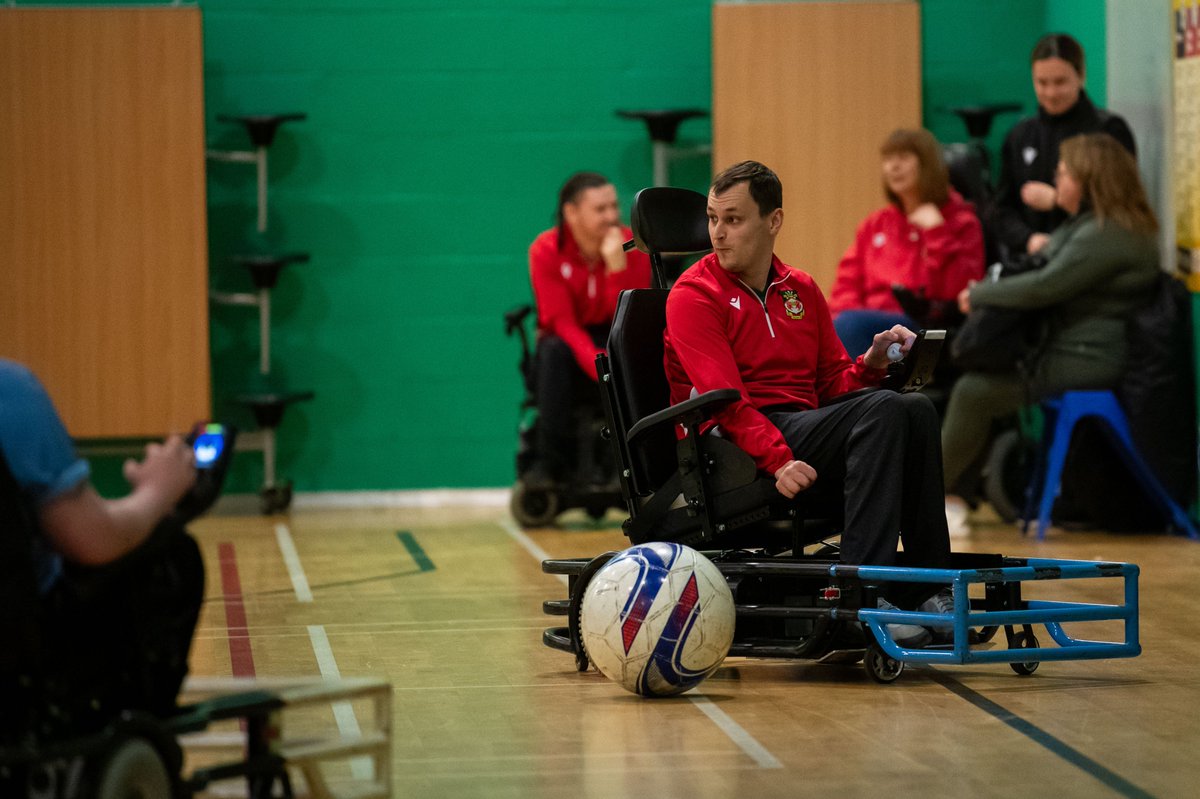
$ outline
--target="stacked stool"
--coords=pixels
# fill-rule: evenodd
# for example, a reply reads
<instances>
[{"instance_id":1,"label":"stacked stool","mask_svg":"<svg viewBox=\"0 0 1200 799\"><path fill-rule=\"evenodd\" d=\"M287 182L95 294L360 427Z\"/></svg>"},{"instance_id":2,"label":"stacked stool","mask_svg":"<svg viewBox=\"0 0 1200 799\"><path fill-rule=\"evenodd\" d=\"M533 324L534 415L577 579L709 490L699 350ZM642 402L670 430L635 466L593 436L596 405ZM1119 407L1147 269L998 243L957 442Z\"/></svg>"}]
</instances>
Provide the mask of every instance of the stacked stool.
<instances>
[{"instance_id":1,"label":"stacked stool","mask_svg":"<svg viewBox=\"0 0 1200 799\"><path fill-rule=\"evenodd\" d=\"M247 407L253 415L258 429L239 437L238 449L262 451L264 463L264 482L260 491L261 511L268 514L286 510L293 499L291 481L278 481L276 477L276 430L282 422L286 409L295 403L314 399L315 393L309 390L287 390L271 387L235 394L235 401ZM233 263L246 269L255 288L254 292L226 292L210 291L210 299L217 304L257 307L259 312L259 375L268 386L271 372L271 294L284 267L309 262L308 253L294 253L234 255L231 259ZM254 149L247 151L208 151L207 158L212 161L255 164L257 173L257 229L260 234L266 233L268 226L267 200L268 174L268 151L280 126L285 123L307 119L304 113L240 116L218 115L218 121L244 126Z\"/></svg>"}]
</instances>

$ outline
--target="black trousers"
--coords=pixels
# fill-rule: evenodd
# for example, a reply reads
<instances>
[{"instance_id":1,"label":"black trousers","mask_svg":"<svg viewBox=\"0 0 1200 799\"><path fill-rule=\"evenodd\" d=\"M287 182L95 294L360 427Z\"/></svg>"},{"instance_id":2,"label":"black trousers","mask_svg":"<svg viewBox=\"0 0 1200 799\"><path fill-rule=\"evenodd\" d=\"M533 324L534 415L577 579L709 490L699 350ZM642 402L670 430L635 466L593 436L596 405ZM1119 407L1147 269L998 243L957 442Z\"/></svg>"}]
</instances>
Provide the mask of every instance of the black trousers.
<instances>
[{"instance_id":1,"label":"black trousers","mask_svg":"<svg viewBox=\"0 0 1200 799\"><path fill-rule=\"evenodd\" d=\"M535 393L538 411L537 452L542 463L551 476L561 478L566 476L574 452L577 433L573 425L573 409L580 403L595 403L599 397L596 385L580 368L569 346L557 336L548 335L539 339L535 355ZM607 343L608 326L595 326L587 329L597 347Z\"/></svg>"},{"instance_id":2,"label":"black trousers","mask_svg":"<svg viewBox=\"0 0 1200 799\"><path fill-rule=\"evenodd\" d=\"M841 560L849 564L895 565L898 542L903 541L906 564L930 568L949 567L949 542L945 515L939 419L932 403L920 393L901 394L882 390L813 410L767 412L768 419L779 428L796 457L814 467L818 478L811 488L815 499L840 499L844 513Z\"/></svg>"},{"instance_id":3,"label":"black trousers","mask_svg":"<svg viewBox=\"0 0 1200 799\"><path fill-rule=\"evenodd\" d=\"M204 592L204 566L197 544L182 527L167 520L142 547L115 563L101 568L69 568L43 603L41 615L41 688L44 706L52 709L38 713L42 736L96 732L123 710L140 710L162 717L175 711L177 695L187 671L187 659Z\"/></svg>"}]
</instances>

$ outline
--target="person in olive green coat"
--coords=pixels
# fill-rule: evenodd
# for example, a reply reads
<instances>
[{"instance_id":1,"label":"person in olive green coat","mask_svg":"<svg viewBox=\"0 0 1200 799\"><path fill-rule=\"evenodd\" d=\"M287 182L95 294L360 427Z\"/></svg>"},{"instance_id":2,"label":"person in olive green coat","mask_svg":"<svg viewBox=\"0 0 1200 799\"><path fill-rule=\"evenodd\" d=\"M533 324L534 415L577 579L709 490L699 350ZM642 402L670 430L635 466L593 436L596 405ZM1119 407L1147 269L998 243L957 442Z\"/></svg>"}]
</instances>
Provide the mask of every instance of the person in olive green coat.
<instances>
[{"instance_id":1,"label":"person in olive green coat","mask_svg":"<svg viewBox=\"0 0 1200 799\"><path fill-rule=\"evenodd\" d=\"M986 306L1045 310L1046 336L1036 356L1021 373L966 372L953 386L942 430L945 484L951 491L987 446L994 422L1033 402L1066 390L1106 389L1116 387L1129 356L1126 329L1128 319L1150 300L1160 266L1156 236L1157 222L1144 193L1133 157L1112 137L1098 132L1074 137L1063 142L1056 174L1057 202L1070 216L1045 245L1045 267L997 281L976 283L958 295L962 312ZM947 514L952 533L965 530L966 505L959 497L947 495Z\"/></svg>"}]
</instances>

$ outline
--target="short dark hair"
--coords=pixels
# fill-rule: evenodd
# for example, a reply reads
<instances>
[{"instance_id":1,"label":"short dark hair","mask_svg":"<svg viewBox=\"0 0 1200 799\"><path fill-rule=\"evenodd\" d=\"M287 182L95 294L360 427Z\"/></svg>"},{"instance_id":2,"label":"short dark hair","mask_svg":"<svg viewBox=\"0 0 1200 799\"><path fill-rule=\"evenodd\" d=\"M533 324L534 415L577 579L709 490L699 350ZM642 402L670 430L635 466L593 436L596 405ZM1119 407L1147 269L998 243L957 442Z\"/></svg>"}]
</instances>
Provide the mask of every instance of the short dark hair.
<instances>
[{"instance_id":1,"label":"short dark hair","mask_svg":"<svg viewBox=\"0 0 1200 799\"><path fill-rule=\"evenodd\" d=\"M582 171L574 174L564 183L560 190L556 214L556 225L558 229L558 250L562 250L565 242L566 224L563 209L566 204L576 202L580 194L589 189L602 187L612 183L605 176L596 172Z\"/></svg>"},{"instance_id":2,"label":"short dark hair","mask_svg":"<svg viewBox=\"0 0 1200 799\"><path fill-rule=\"evenodd\" d=\"M782 207L782 184L776 173L761 163L747 160L730 166L715 177L710 187L710 192L718 196L736 185L744 182L748 183L749 193L758 206L761 216L765 216Z\"/></svg>"},{"instance_id":3,"label":"short dark hair","mask_svg":"<svg viewBox=\"0 0 1200 799\"><path fill-rule=\"evenodd\" d=\"M1031 65L1035 62L1051 58L1058 58L1070 64L1082 78L1085 73L1085 62L1084 51L1080 43L1070 35L1063 33L1053 33L1045 35L1038 40L1033 49L1030 60Z\"/></svg>"}]
</instances>

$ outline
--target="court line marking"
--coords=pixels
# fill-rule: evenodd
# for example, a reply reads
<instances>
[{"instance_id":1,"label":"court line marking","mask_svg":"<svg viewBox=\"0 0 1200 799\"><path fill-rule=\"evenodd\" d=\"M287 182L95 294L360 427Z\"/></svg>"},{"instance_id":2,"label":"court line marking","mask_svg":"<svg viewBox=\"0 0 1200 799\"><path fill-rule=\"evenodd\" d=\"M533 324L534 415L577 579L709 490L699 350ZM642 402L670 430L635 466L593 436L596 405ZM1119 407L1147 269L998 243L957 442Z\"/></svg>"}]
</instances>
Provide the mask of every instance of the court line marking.
<instances>
[{"instance_id":1,"label":"court line marking","mask_svg":"<svg viewBox=\"0 0 1200 799\"><path fill-rule=\"evenodd\" d=\"M783 768L783 764L749 733L707 697L700 693L699 695L688 695L688 699L711 720L737 745L762 768L771 769Z\"/></svg>"},{"instance_id":2,"label":"court line marking","mask_svg":"<svg viewBox=\"0 0 1200 799\"><path fill-rule=\"evenodd\" d=\"M518 527L512 519L502 518L496 522L502 529L537 560L539 564L543 561L551 559L551 556ZM568 575L554 575L564 584L568 584Z\"/></svg>"},{"instance_id":3,"label":"court line marking","mask_svg":"<svg viewBox=\"0 0 1200 799\"><path fill-rule=\"evenodd\" d=\"M275 528L276 538L298 602L310 604L313 600L313 595L288 526L283 523L276 523Z\"/></svg>"},{"instance_id":4,"label":"court line marking","mask_svg":"<svg viewBox=\"0 0 1200 799\"><path fill-rule=\"evenodd\" d=\"M235 546L230 542L221 542L218 546L218 553L226 622L225 635L228 641L232 674L237 677L255 677L255 669L243 598L237 566Z\"/></svg>"},{"instance_id":5,"label":"court line marking","mask_svg":"<svg viewBox=\"0 0 1200 799\"><path fill-rule=\"evenodd\" d=\"M324 625L309 625L307 628L312 646L322 677L326 679L341 679L340 671L332 651ZM362 731L352 705L349 701L332 702L332 709L340 733L343 738L362 738ZM358 780L374 780L374 763L372 758L368 756L354 757L350 762L352 774Z\"/></svg>"},{"instance_id":6,"label":"court line marking","mask_svg":"<svg viewBox=\"0 0 1200 799\"><path fill-rule=\"evenodd\" d=\"M723 733L761 768L782 768L783 764L749 733L709 699L701 694L688 696L689 700L715 724ZM551 557L510 519L504 518L496 523L540 562ZM568 582L567 575L556 575L564 583Z\"/></svg>"},{"instance_id":7,"label":"court line marking","mask_svg":"<svg viewBox=\"0 0 1200 799\"><path fill-rule=\"evenodd\" d=\"M410 531L404 530L396 532L397 537L406 549L414 561L421 572L434 571L436 567Z\"/></svg>"},{"instance_id":8,"label":"court line marking","mask_svg":"<svg viewBox=\"0 0 1200 799\"><path fill-rule=\"evenodd\" d=\"M1031 740L1123 796L1135 799L1154 799L1152 794L1122 777L1045 730L937 669L929 668L934 680L948 690Z\"/></svg>"}]
</instances>

